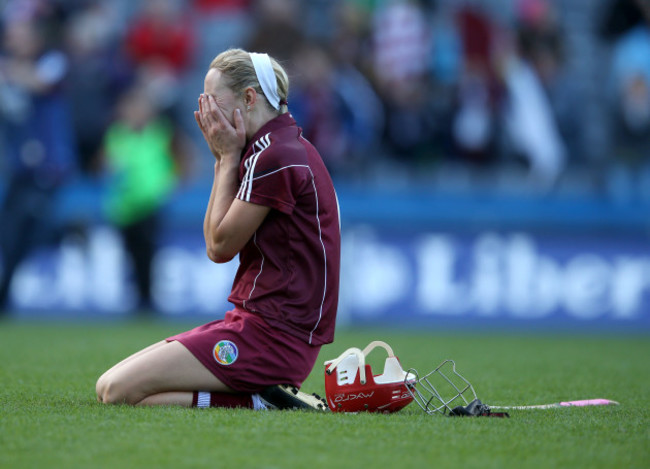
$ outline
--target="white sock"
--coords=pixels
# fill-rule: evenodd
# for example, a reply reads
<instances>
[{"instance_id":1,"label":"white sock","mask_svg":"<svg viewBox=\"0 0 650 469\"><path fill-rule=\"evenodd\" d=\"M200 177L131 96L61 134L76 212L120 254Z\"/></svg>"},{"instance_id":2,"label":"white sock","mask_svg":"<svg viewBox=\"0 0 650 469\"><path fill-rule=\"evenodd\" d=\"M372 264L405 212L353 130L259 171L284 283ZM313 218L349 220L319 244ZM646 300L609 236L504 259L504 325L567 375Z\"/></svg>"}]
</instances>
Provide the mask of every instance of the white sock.
<instances>
[{"instance_id":1,"label":"white sock","mask_svg":"<svg viewBox=\"0 0 650 469\"><path fill-rule=\"evenodd\" d=\"M259 394L256 393L251 395L252 400L253 404L253 409L256 411L262 411L269 410L267 406L262 400Z\"/></svg>"},{"instance_id":2,"label":"white sock","mask_svg":"<svg viewBox=\"0 0 650 469\"><path fill-rule=\"evenodd\" d=\"M199 408L206 408L210 407L211 401L211 394L212 393L208 392L199 391L198 394L196 407Z\"/></svg>"}]
</instances>

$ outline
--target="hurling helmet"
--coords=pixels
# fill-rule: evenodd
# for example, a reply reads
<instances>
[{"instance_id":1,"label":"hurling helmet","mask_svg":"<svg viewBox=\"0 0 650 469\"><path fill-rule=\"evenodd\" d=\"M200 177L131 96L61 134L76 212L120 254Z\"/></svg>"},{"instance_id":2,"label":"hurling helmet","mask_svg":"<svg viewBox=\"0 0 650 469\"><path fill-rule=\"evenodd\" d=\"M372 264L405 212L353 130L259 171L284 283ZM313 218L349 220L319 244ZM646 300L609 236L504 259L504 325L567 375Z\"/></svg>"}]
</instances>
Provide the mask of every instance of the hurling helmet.
<instances>
[{"instance_id":1,"label":"hurling helmet","mask_svg":"<svg viewBox=\"0 0 650 469\"><path fill-rule=\"evenodd\" d=\"M404 371L398 359L389 345L381 341L372 341L363 351L355 347L349 348L337 358L325 362L325 387L327 403L332 412L357 412L361 411L391 413L399 411L414 400L422 410L429 415L440 414L450 416L482 416L507 417L508 413L492 413L490 408L479 400L471 383L457 371L455 362L449 359L445 360L432 371L422 376L413 368ZM378 347L382 348L388 353L382 374L374 375L370 365L365 362L370 352Z\"/></svg>"},{"instance_id":2,"label":"hurling helmet","mask_svg":"<svg viewBox=\"0 0 650 469\"><path fill-rule=\"evenodd\" d=\"M404 371L398 359L389 345L381 341L372 341L364 350L354 347L348 349L337 358L325 362L325 387L327 402L331 412L357 412L361 411L390 413L399 411L414 400L413 394L408 390L408 386L412 385L415 376ZM385 363L383 373L374 376L370 365L366 363L366 357L377 347L383 348L388 354Z\"/></svg>"}]
</instances>

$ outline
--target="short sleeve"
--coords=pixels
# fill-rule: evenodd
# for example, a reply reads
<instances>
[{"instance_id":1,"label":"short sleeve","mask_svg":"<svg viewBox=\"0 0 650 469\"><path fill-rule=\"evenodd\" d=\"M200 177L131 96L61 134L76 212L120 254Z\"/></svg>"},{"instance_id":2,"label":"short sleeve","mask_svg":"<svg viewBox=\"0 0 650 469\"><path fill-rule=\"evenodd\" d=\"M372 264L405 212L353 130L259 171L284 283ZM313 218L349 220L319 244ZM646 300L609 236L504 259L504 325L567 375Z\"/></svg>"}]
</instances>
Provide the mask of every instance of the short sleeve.
<instances>
[{"instance_id":1,"label":"short sleeve","mask_svg":"<svg viewBox=\"0 0 650 469\"><path fill-rule=\"evenodd\" d=\"M286 155L281 154L272 148L268 148L257 155L252 156L242 180L237 196L241 200L270 207L290 215L295 207L298 196L304 186L309 169L306 165L296 164Z\"/></svg>"}]
</instances>

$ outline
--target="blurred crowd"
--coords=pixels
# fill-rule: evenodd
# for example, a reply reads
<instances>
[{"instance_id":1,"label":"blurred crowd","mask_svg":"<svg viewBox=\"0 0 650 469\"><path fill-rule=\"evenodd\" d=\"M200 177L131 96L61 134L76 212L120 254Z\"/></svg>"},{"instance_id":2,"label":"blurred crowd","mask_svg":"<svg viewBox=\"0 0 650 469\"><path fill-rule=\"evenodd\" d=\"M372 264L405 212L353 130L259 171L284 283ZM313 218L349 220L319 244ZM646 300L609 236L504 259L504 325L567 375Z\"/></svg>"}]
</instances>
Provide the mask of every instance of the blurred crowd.
<instances>
[{"instance_id":1,"label":"blurred crowd","mask_svg":"<svg viewBox=\"0 0 650 469\"><path fill-rule=\"evenodd\" d=\"M529 169L535 179L552 185L569 165L593 164L594 142L589 140L591 120L584 101L594 99L584 81L598 81L601 104L607 107L610 157L637 164L647 158L650 129L650 7L641 0L599 0L597 8L585 6L594 2L563 2L547 0L311 0L141 0L5 0L2 5L1 29L3 38L0 60L0 107L6 144L3 148L4 172L14 170L17 164L34 165L43 156L43 177L57 179L74 168L91 174L106 168L105 143L108 129L123 116L125 96L138 97L132 107L150 107L149 113L168 120L169 131L196 143L190 110L202 88L202 77L211 58L229 46L270 53L287 65L292 81L290 109L320 151L335 176L352 178L394 169L415 173L450 162L482 168L516 163ZM573 34L570 9L581 10L590 17L580 39L604 44L610 52L592 66L580 56L593 50L567 40ZM200 178L201 161L192 173L190 163L198 149L186 144L179 173ZM32 119L47 107L52 117ZM29 126L33 139L18 134Z\"/></svg>"},{"instance_id":2,"label":"blurred crowd","mask_svg":"<svg viewBox=\"0 0 650 469\"><path fill-rule=\"evenodd\" d=\"M650 5L644 0L357 0L0 0L0 194L4 273L0 301L6 293L8 277L35 239L56 235L46 230L56 192L80 175L105 186L105 217L121 229L127 248L146 266L154 250L150 234L156 229L160 209L178 184L209 180L212 158L201 143L192 115L208 63L220 52L232 46L271 54L285 64L291 79L289 109L320 152L336 180L421 180L450 165L490 175L504 168L520 168L526 180L551 191L571 168L601 174L623 167L625 174L648 170L650 154ZM143 273L141 291L148 291L148 280Z\"/></svg>"}]
</instances>

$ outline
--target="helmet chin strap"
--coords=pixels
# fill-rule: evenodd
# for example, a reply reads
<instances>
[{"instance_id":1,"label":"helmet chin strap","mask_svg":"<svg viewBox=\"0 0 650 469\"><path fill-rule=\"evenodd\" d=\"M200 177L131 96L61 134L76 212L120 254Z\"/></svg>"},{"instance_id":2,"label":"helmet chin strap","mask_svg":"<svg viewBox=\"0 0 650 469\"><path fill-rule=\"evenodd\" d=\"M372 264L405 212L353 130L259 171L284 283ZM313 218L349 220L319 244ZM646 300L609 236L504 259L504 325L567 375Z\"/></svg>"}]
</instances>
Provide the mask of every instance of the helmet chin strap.
<instances>
[{"instance_id":1,"label":"helmet chin strap","mask_svg":"<svg viewBox=\"0 0 650 469\"><path fill-rule=\"evenodd\" d=\"M395 359L395 355L391 347L383 341L373 341L364 348L363 351L356 347L349 348L337 358L333 360L326 361L324 365L329 365L326 370L329 375L347 359L349 359L350 355L357 357L357 367L359 371L361 384L366 384L365 359L369 354L373 350L377 347L381 347L385 349L388 355L386 364L391 363L390 371L397 376L396 369L394 365L396 363L401 373L400 379L404 379L406 374L403 371L397 360L392 360L389 362L390 358ZM386 376L386 368L384 374ZM353 377L351 381L355 381Z\"/></svg>"},{"instance_id":2,"label":"helmet chin strap","mask_svg":"<svg viewBox=\"0 0 650 469\"><path fill-rule=\"evenodd\" d=\"M348 349L335 359L324 362L327 367L325 373L330 374L339 368L339 381L355 380L357 369L359 370L361 384L366 384L365 361L365 355L359 348L353 347ZM352 363L351 357L356 357L356 362ZM349 363L343 363L344 361Z\"/></svg>"}]
</instances>

